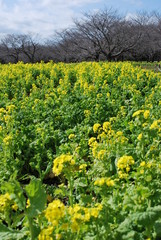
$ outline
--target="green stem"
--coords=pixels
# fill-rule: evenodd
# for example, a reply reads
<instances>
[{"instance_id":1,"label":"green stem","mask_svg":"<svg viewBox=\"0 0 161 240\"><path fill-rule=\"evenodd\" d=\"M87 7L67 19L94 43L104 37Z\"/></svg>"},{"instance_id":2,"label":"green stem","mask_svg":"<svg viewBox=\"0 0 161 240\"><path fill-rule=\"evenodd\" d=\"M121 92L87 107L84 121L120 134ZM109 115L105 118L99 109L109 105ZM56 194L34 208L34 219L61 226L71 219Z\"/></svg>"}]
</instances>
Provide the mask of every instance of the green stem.
<instances>
[{"instance_id":1,"label":"green stem","mask_svg":"<svg viewBox=\"0 0 161 240\"><path fill-rule=\"evenodd\" d=\"M69 198L70 206L73 206L73 181L72 177L69 177L69 192L70 190L69 194Z\"/></svg>"},{"instance_id":2,"label":"green stem","mask_svg":"<svg viewBox=\"0 0 161 240\"><path fill-rule=\"evenodd\" d=\"M30 232L31 240L34 240L34 230L33 223L33 219L28 216L27 216L29 227Z\"/></svg>"}]
</instances>

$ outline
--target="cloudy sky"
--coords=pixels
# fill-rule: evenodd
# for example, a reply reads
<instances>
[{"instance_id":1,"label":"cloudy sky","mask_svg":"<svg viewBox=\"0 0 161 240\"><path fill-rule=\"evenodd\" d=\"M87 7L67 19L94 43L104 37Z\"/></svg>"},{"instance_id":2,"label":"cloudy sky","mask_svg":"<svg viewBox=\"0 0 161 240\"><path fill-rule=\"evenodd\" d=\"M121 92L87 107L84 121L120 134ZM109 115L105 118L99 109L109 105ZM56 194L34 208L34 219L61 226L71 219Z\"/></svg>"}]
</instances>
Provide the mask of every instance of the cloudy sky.
<instances>
[{"instance_id":1,"label":"cloudy sky","mask_svg":"<svg viewBox=\"0 0 161 240\"><path fill-rule=\"evenodd\" d=\"M61 29L72 26L72 18L80 18L83 12L92 11L96 11L100 9L112 7L127 15L133 14L138 11L144 10L149 11L156 10L161 12L161 0L0 0L0 34L2 35L8 33L38 33L42 36L47 38L54 33L54 29L55 30Z\"/></svg>"}]
</instances>

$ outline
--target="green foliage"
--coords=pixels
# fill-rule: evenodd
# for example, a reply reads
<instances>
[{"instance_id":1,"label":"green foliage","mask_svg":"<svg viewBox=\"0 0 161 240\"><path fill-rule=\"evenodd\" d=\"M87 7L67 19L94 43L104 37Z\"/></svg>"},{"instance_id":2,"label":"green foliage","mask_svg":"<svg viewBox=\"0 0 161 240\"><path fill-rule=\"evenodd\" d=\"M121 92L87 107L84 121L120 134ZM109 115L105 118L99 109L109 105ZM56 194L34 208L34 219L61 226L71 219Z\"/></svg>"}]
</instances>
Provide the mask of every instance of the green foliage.
<instances>
[{"instance_id":1,"label":"green foliage","mask_svg":"<svg viewBox=\"0 0 161 240\"><path fill-rule=\"evenodd\" d=\"M0 239L62 239L66 240L75 239L108 239L113 240L120 239L159 239L161 235L161 147L161 102L160 98L161 74L135 67L136 63L95 63L65 64L61 63L57 64L49 63L35 64L0 65L1 78L0 83L0 189Z\"/></svg>"},{"instance_id":2,"label":"green foliage","mask_svg":"<svg viewBox=\"0 0 161 240\"><path fill-rule=\"evenodd\" d=\"M31 218L35 217L39 214L44 210L47 198L46 195L45 191L42 185L40 180L38 179L32 179L30 183L26 186L25 190L29 200L30 205L27 209L27 215Z\"/></svg>"},{"instance_id":3,"label":"green foliage","mask_svg":"<svg viewBox=\"0 0 161 240\"><path fill-rule=\"evenodd\" d=\"M23 229L21 231L17 230L15 230L8 228L4 225L0 223L0 239L7 240L13 239L14 240L14 239L17 240L24 239L24 238L26 234L25 230L24 232Z\"/></svg>"}]
</instances>

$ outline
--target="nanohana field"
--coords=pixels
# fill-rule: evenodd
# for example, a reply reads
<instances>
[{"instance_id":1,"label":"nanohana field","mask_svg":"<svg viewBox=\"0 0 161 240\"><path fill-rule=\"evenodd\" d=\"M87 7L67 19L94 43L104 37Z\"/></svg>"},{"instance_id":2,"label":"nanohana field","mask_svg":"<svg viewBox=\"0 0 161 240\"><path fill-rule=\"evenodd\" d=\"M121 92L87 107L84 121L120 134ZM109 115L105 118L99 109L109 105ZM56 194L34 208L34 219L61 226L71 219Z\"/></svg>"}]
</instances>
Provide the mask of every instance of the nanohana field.
<instances>
[{"instance_id":1,"label":"nanohana field","mask_svg":"<svg viewBox=\"0 0 161 240\"><path fill-rule=\"evenodd\" d=\"M128 62L109 63L101 62L85 62L76 64L48 63L25 64L21 62L17 64L0 65L0 239L5 240L15 239L48 240L56 239L77 240L110 240L161 239L161 73L144 69Z\"/></svg>"}]
</instances>

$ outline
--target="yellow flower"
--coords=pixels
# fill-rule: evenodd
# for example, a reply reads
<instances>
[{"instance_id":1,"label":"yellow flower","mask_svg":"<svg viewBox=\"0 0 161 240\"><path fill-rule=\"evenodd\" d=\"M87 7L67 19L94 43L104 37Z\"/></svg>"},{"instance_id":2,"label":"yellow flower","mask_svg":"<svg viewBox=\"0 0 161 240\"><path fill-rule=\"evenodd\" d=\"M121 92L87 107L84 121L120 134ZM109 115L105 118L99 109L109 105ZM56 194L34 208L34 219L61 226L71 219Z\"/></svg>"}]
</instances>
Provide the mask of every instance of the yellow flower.
<instances>
[{"instance_id":1,"label":"yellow flower","mask_svg":"<svg viewBox=\"0 0 161 240\"><path fill-rule=\"evenodd\" d=\"M94 145L93 144L96 140L96 138L95 137L91 137L88 142L88 145L90 146Z\"/></svg>"},{"instance_id":2,"label":"yellow flower","mask_svg":"<svg viewBox=\"0 0 161 240\"><path fill-rule=\"evenodd\" d=\"M80 170L85 169L86 169L87 165L88 164L81 164L79 167Z\"/></svg>"},{"instance_id":3,"label":"yellow flower","mask_svg":"<svg viewBox=\"0 0 161 240\"><path fill-rule=\"evenodd\" d=\"M95 208L91 208L90 214L92 214L90 215L96 218L98 217L99 213L99 209Z\"/></svg>"},{"instance_id":4,"label":"yellow flower","mask_svg":"<svg viewBox=\"0 0 161 240\"><path fill-rule=\"evenodd\" d=\"M109 188L110 187L114 186L114 180L111 180L110 178L106 180L106 184Z\"/></svg>"},{"instance_id":5,"label":"yellow flower","mask_svg":"<svg viewBox=\"0 0 161 240\"><path fill-rule=\"evenodd\" d=\"M137 138L139 141L142 139L143 134L141 133L140 133Z\"/></svg>"},{"instance_id":6,"label":"yellow flower","mask_svg":"<svg viewBox=\"0 0 161 240\"><path fill-rule=\"evenodd\" d=\"M49 204L46 210L45 211L45 216L49 222L51 222L53 226L57 226L59 224L59 220L64 217L65 213L65 207L63 203L59 200L54 200L53 202L49 203Z\"/></svg>"},{"instance_id":7,"label":"yellow flower","mask_svg":"<svg viewBox=\"0 0 161 240\"><path fill-rule=\"evenodd\" d=\"M101 186L105 184L106 183L105 179L106 180L105 178L99 178L101 179L97 179L94 183L94 185Z\"/></svg>"},{"instance_id":8,"label":"yellow flower","mask_svg":"<svg viewBox=\"0 0 161 240\"><path fill-rule=\"evenodd\" d=\"M75 134L70 134L68 137L70 140L74 138L75 138Z\"/></svg>"},{"instance_id":9,"label":"yellow flower","mask_svg":"<svg viewBox=\"0 0 161 240\"><path fill-rule=\"evenodd\" d=\"M132 156L123 156L117 161L117 165L118 169L124 169L125 168L126 170L126 166L127 167L134 164L135 161L134 160Z\"/></svg>"},{"instance_id":10,"label":"yellow flower","mask_svg":"<svg viewBox=\"0 0 161 240\"><path fill-rule=\"evenodd\" d=\"M88 89L91 93L92 92L95 90L95 86L94 85L90 85Z\"/></svg>"},{"instance_id":11,"label":"yellow flower","mask_svg":"<svg viewBox=\"0 0 161 240\"><path fill-rule=\"evenodd\" d=\"M139 110L135 112L134 112L132 116L133 117L139 116L140 114L144 112L144 110Z\"/></svg>"},{"instance_id":12,"label":"yellow flower","mask_svg":"<svg viewBox=\"0 0 161 240\"><path fill-rule=\"evenodd\" d=\"M141 167L144 167L146 165L145 161L142 161L140 164Z\"/></svg>"},{"instance_id":13,"label":"yellow flower","mask_svg":"<svg viewBox=\"0 0 161 240\"><path fill-rule=\"evenodd\" d=\"M29 208L30 206L30 200L28 198L27 201L26 208Z\"/></svg>"},{"instance_id":14,"label":"yellow flower","mask_svg":"<svg viewBox=\"0 0 161 240\"><path fill-rule=\"evenodd\" d=\"M93 157L97 158L95 157L97 157L97 153L98 143L96 142L94 142L92 146L93 147L92 151Z\"/></svg>"},{"instance_id":15,"label":"yellow flower","mask_svg":"<svg viewBox=\"0 0 161 240\"><path fill-rule=\"evenodd\" d=\"M144 174L144 169L141 169L140 172L140 174Z\"/></svg>"},{"instance_id":16,"label":"yellow flower","mask_svg":"<svg viewBox=\"0 0 161 240\"><path fill-rule=\"evenodd\" d=\"M107 135L106 136L105 132L103 132L97 136L97 139L101 140L101 141L105 139L106 139Z\"/></svg>"},{"instance_id":17,"label":"yellow flower","mask_svg":"<svg viewBox=\"0 0 161 240\"><path fill-rule=\"evenodd\" d=\"M63 154L59 156L54 160L54 165L52 171L53 169L53 174L54 172L56 176L60 175L63 170L64 166L64 163L68 163L67 162L71 165L74 165L75 163L76 162L72 159L72 155L67 154Z\"/></svg>"},{"instance_id":18,"label":"yellow flower","mask_svg":"<svg viewBox=\"0 0 161 240\"><path fill-rule=\"evenodd\" d=\"M122 136L123 134L123 132L121 131L119 131L117 132L116 133L117 136Z\"/></svg>"},{"instance_id":19,"label":"yellow flower","mask_svg":"<svg viewBox=\"0 0 161 240\"><path fill-rule=\"evenodd\" d=\"M129 172L130 171L130 167L128 165L126 168L126 172Z\"/></svg>"},{"instance_id":20,"label":"yellow flower","mask_svg":"<svg viewBox=\"0 0 161 240\"><path fill-rule=\"evenodd\" d=\"M38 237L38 240L53 240L53 237L52 239L51 235L53 231L54 230L52 226L49 226L48 228L41 230L41 231Z\"/></svg>"},{"instance_id":21,"label":"yellow flower","mask_svg":"<svg viewBox=\"0 0 161 240\"><path fill-rule=\"evenodd\" d=\"M10 144L12 140L12 136L11 135L7 135L3 140L3 141L5 145L9 145Z\"/></svg>"},{"instance_id":22,"label":"yellow flower","mask_svg":"<svg viewBox=\"0 0 161 240\"><path fill-rule=\"evenodd\" d=\"M145 110L144 113L144 118L147 119L149 117L150 113L150 111L149 110Z\"/></svg>"},{"instance_id":23,"label":"yellow flower","mask_svg":"<svg viewBox=\"0 0 161 240\"><path fill-rule=\"evenodd\" d=\"M5 108L9 111L7 112L11 112L14 108L15 110L15 105L10 105Z\"/></svg>"},{"instance_id":24,"label":"yellow flower","mask_svg":"<svg viewBox=\"0 0 161 240\"><path fill-rule=\"evenodd\" d=\"M119 171L118 174L119 174L119 178L124 179L122 178L126 179L128 176L128 174L126 173L121 172L123 171Z\"/></svg>"},{"instance_id":25,"label":"yellow flower","mask_svg":"<svg viewBox=\"0 0 161 240\"><path fill-rule=\"evenodd\" d=\"M108 131L111 125L110 122L104 122L103 125L103 129L105 132L109 132Z\"/></svg>"},{"instance_id":26,"label":"yellow flower","mask_svg":"<svg viewBox=\"0 0 161 240\"><path fill-rule=\"evenodd\" d=\"M148 162L147 164L147 168L151 168L152 164L152 162Z\"/></svg>"},{"instance_id":27,"label":"yellow flower","mask_svg":"<svg viewBox=\"0 0 161 240\"><path fill-rule=\"evenodd\" d=\"M97 123L93 125L93 129L94 133L98 132L98 131L101 126L99 123Z\"/></svg>"},{"instance_id":28,"label":"yellow flower","mask_svg":"<svg viewBox=\"0 0 161 240\"><path fill-rule=\"evenodd\" d=\"M18 210L18 206L15 202L12 206L12 208L15 212L16 211Z\"/></svg>"},{"instance_id":29,"label":"yellow flower","mask_svg":"<svg viewBox=\"0 0 161 240\"><path fill-rule=\"evenodd\" d=\"M0 195L0 212L3 211L4 211L4 210L8 205L11 199L10 200L10 196L9 193L7 193L3 195Z\"/></svg>"},{"instance_id":30,"label":"yellow flower","mask_svg":"<svg viewBox=\"0 0 161 240\"><path fill-rule=\"evenodd\" d=\"M0 114L2 114L6 113L6 110L4 108L0 108Z\"/></svg>"},{"instance_id":31,"label":"yellow flower","mask_svg":"<svg viewBox=\"0 0 161 240\"><path fill-rule=\"evenodd\" d=\"M154 120L150 127L150 129L157 129L158 127L158 123L160 123L161 121L159 120Z\"/></svg>"},{"instance_id":32,"label":"yellow flower","mask_svg":"<svg viewBox=\"0 0 161 240\"><path fill-rule=\"evenodd\" d=\"M73 159L71 159L70 163L71 165L75 165L75 160Z\"/></svg>"},{"instance_id":33,"label":"yellow flower","mask_svg":"<svg viewBox=\"0 0 161 240\"><path fill-rule=\"evenodd\" d=\"M90 215L89 211L85 209L84 212L85 210L84 221L87 222L89 221L91 216Z\"/></svg>"},{"instance_id":34,"label":"yellow flower","mask_svg":"<svg viewBox=\"0 0 161 240\"><path fill-rule=\"evenodd\" d=\"M99 160L103 160L104 157L106 153L106 150L100 150L98 153L97 157Z\"/></svg>"}]
</instances>

